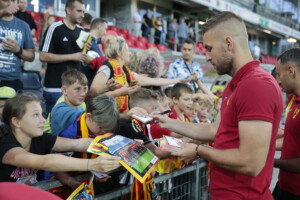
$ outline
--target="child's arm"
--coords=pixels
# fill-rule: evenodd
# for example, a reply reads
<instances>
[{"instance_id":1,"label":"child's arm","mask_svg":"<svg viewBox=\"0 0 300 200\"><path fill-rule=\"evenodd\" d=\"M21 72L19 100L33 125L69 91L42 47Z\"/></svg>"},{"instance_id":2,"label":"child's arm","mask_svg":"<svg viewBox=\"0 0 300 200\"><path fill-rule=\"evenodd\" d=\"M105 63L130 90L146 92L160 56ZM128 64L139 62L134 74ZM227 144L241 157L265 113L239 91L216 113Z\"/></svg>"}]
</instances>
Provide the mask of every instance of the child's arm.
<instances>
[{"instance_id":1,"label":"child's arm","mask_svg":"<svg viewBox=\"0 0 300 200\"><path fill-rule=\"evenodd\" d=\"M61 137L57 137L56 141L52 149L53 151L60 152L66 152L70 151L77 152L85 152L92 141L94 139L90 138L72 139Z\"/></svg>"},{"instance_id":2,"label":"child's arm","mask_svg":"<svg viewBox=\"0 0 300 200\"><path fill-rule=\"evenodd\" d=\"M66 172L55 172L54 174L56 178L57 179L64 185L65 185L73 189L74 191L81 183L81 182L76 180Z\"/></svg>"},{"instance_id":3,"label":"child's arm","mask_svg":"<svg viewBox=\"0 0 300 200\"><path fill-rule=\"evenodd\" d=\"M179 82L184 82L184 80L180 78L171 79L165 78L153 78L147 77L137 74L135 74L134 78L138 81L138 85L143 86L162 86L166 85L175 84Z\"/></svg>"},{"instance_id":4,"label":"child's arm","mask_svg":"<svg viewBox=\"0 0 300 200\"><path fill-rule=\"evenodd\" d=\"M205 86L207 85L204 85L197 75L197 73L193 72L191 74L191 79L197 84L199 88L204 94L208 94L209 95L214 96L212 92Z\"/></svg>"},{"instance_id":5,"label":"child's arm","mask_svg":"<svg viewBox=\"0 0 300 200\"><path fill-rule=\"evenodd\" d=\"M2 163L18 167L36 169L48 171L52 172L63 171L88 171L107 172L120 167L120 163L118 161L120 158L112 156L100 156L94 159L83 159L70 157L59 154L52 154L40 155L28 152L24 148L16 147L11 149L3 156Z\"/></svg>"}]
</instances>

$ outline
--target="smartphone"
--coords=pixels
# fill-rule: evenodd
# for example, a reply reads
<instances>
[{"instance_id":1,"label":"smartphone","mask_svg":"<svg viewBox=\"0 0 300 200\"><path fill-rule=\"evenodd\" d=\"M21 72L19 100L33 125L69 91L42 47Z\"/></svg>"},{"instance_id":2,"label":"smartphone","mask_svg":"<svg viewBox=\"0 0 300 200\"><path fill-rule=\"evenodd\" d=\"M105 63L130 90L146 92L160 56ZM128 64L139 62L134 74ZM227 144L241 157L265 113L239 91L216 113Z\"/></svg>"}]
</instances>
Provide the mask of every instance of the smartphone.
<instances>
[{"instance_id":1,"label":"smartphone","mask_svg":"<svg viewBox=\"0 0 300 200\"><path fill-rule=\"evenodd\" d=\"M132 80L129 85L130 87L134 87L133 86L137 85L138 81L136 80Z\"/></svg>"}]
</instances>

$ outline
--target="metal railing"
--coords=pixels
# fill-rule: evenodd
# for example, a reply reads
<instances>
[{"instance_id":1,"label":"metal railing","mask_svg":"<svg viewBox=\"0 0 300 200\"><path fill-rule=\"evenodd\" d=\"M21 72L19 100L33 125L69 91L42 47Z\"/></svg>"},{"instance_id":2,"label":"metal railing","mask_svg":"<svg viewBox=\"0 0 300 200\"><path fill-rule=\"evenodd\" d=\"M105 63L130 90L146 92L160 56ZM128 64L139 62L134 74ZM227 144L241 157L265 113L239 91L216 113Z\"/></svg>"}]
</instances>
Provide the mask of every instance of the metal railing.
<instances>
[{"instance_id":1,"label":"metal railing","mask_svg":"<svg viewBox=\"0 0 300 200\"><path fill-rule=\"evenodd\" d=\"M156 176L155 176L154 180L156 191L157 196L159 196L161 200L209 200L208 181L209 183L208 176L207 163L203 161L200 161L195 164L173 172L172 173ZM126 199L131 191L131 185L128 185L121 188L107 192L107 193L95 196L94 199L97 200L117 200ZM34 186L43 190L47 190L58 187L63 185L59 181L55 180L49 180L36 183ZM76 180L82 180L87 178L91 175L87 173L75 177Z\"/></svg>"}]
</instances>

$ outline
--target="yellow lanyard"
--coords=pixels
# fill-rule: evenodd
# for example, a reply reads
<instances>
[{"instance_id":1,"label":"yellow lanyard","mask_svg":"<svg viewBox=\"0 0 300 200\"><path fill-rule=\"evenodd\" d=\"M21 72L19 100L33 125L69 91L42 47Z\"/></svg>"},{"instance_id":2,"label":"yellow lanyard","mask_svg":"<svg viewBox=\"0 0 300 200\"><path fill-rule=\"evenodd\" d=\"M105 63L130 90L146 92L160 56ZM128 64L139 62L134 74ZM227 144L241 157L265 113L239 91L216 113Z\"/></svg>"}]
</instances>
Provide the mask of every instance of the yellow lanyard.
<instances>
[{"instance_id":1,"label":"yellow lanyard","mask_svg":"<svg viewBox=\"0 0 300 200\"><path fill-rule=\"evenodd\" d=\"M285 119L287 119L289 112L294 101L296 95L293 95L293 96L289 102L285 110Z\"/></svg>"}]
</instances>

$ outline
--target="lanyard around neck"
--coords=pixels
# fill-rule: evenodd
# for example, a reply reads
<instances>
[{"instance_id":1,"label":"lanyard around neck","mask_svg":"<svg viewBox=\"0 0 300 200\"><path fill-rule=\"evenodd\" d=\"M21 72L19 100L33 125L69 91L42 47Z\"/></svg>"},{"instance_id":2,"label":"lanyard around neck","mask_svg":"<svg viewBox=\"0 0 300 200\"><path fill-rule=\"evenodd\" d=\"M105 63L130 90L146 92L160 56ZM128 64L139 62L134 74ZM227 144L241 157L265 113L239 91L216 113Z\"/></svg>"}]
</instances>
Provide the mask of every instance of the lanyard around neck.
<instances>
[{"instance_id":1,"label":"lanyard around neck","mask_svg":"<svg viewBox=\"0 0 300 200\"><path fill-rule=\"evenodd\" d=\"M294 95L289 102L285 110L285 119L287 119L289 112L294 101L295 97L295 95Z\"/></svg>"}]
</instances>

